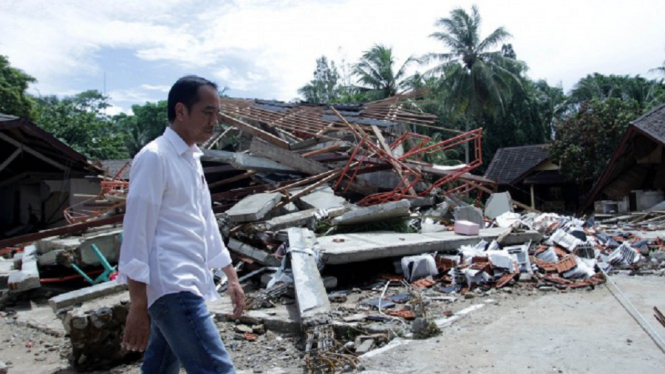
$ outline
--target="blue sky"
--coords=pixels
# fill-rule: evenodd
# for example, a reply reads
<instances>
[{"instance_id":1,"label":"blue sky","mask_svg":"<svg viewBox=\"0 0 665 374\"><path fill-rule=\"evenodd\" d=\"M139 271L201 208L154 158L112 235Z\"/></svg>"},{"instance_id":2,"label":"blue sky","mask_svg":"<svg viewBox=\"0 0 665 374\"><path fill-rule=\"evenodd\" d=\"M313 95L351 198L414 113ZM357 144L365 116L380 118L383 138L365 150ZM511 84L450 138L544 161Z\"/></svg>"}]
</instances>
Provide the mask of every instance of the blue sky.
<instances>
[{"instance_id":1,"label":"blue sky","mask_svg":"<svg viewBox=\"0 0 665 374\"><path fill-rule=\"evenodd\" d=\"M103 90L106 74L106 92L111 98L113 112L128 111L132 105L165 98L169 87L180 76L192 73L207 77L228 88L229 96L285 100L298 98L297 89L311 79L317 57L325 55L337 61L353 62L376 42L392 46L400 64L409 56L444 50L442 46L427 36L435 31L434 23L437 18L446 17L453 7L477 5L483 18L481 35L485 36L497 27L504 25L513 36L511 41L518 56L530 66L529 75L569 89L582 77L590 73L642 75L654 79L647 70L661 65L665 59L665 1L597 1L578 1L492 0L467 1L315 0L305 1L285 0L228 1L190 0L92 0L3 0L0 4L0 54L8 56L10 63L39 79L30 89L35 94L69 95L89 89Z\"/></svg>"}]
</instances>

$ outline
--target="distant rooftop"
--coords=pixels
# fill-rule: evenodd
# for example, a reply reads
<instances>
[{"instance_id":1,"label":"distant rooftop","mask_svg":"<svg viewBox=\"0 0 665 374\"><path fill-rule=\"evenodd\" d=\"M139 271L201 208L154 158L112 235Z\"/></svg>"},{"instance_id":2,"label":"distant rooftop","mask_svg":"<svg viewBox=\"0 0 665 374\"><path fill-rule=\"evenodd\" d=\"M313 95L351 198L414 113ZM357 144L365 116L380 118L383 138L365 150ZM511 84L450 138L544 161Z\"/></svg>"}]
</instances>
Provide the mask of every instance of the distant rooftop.
<instances>
[{"instance_id":1,"label":"distant rooftop","mask_svg":"<svg viewBox=\"0 0 665 374\"><path fill-rule=\"evenodd\" d=\"M486 172L485 177L496 181L500 185L512 184L523 175L544 161L549 157L549 145L545 144L533 145L526 146L501 148L497 151Z\"/></svg>"}]
</instances>

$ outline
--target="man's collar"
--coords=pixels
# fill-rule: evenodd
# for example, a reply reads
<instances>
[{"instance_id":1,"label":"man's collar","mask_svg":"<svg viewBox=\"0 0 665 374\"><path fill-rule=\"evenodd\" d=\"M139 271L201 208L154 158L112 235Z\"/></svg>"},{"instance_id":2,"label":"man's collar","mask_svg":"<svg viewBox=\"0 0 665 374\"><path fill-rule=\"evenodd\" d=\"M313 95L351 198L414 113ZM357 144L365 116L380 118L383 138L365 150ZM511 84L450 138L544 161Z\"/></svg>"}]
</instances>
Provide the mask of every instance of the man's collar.
<instances>
[{"instance_id":1,"label":"man's collar","mask_svg":"<svg viewBox=\"0 0 665 374\"><path fill-rule=\"evenodd\" d=\"M169 126L167 126L163 135L174 147L178 155L182 156L184 154L189 150L195 158L199 157L203 154L197 145L188 146L182 138Z\"/></svg>"}]
</instances>

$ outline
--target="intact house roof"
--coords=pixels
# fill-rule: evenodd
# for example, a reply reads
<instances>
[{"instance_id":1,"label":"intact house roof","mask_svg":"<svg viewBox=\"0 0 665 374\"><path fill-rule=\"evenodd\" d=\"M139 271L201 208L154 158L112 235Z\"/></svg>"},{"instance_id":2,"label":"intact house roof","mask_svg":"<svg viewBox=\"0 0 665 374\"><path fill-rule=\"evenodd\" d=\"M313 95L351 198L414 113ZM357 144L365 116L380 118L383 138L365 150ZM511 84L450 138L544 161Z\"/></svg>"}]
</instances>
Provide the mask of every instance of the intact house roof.
<instances>
[{"instance_id":1,"label":"intact house roof","mask_svg":"<svg viewBox=\"0 0 665 374\"><path fill-rule=\"evenodd\" d=\"M645 188L665 188L665 169L662 148L665 144L665 103L633 121L629 125L621 141L615 150L609 162L587 198L584 208L591 206L601 192L612 198L620 199L627 195L633 190ZM646 158L651 158L650 162L637 162Z\"/></svg>"},{"instance_id":2,"label":"intact house roof","mask_svg":"<svg viewBox=\"0 0 665 374\"><path fill-rule=\"evenodd\" d=\"M68 175L72 177L95 174L100 171L89 162L87 158L39 127L30 120L0 113L0 166L0 185L5 185L34 174Z\"/></svg>"},{"instance_id":3,"label":"intact house roof","mask_svg":"<svg viewBox=\"0 0 665 374\"><path fill-rule=\"evenodd\" d=\"M634 120L631 124L645 134L661 144L665 144L665 104L662 105Z\"/></svg>"},{"instance_id":4,"label":"intact house roof","mask_svg":"<svg viewBox=\"0 0 665 374\"><path fill-rule=\"evenodd\" d=\"M497 151L486 172L484 177L497 181L497 185L507 185L516 183L531 170L549 158L549 145L545 144L533 145L526 146L501 148Z\"/></svg>"}]
</instances>

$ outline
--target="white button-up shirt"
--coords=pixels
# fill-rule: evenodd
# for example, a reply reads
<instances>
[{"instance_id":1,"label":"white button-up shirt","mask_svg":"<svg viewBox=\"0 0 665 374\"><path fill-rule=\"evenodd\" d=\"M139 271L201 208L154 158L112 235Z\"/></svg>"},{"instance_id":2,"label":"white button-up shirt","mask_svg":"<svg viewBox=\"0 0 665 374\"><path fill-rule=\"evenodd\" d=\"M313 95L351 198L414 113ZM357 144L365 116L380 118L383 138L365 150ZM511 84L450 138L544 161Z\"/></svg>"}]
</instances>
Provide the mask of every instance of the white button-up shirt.
<instances>
[{"instance_id":1,"label":"white button-up shirt","mask_svg":"<svg viewBox=\"0 0 665 374\"><path fill-rule=\"evenodd\" d=\"M134 157L130 173L130 182L123 228L124 232L119 262L119 280L126 284L127 278L147 284L148 307L163 295L184 291L188 291L205 298L214 300L219 298L212 279L211 268L223 268L231 263L230 255L223 243L212 209L211 197L205 179L200 161L202 152L196 145L188 146L176 132L168 126L164 134L147 145Z\"/></svg>"}]
</instances>

